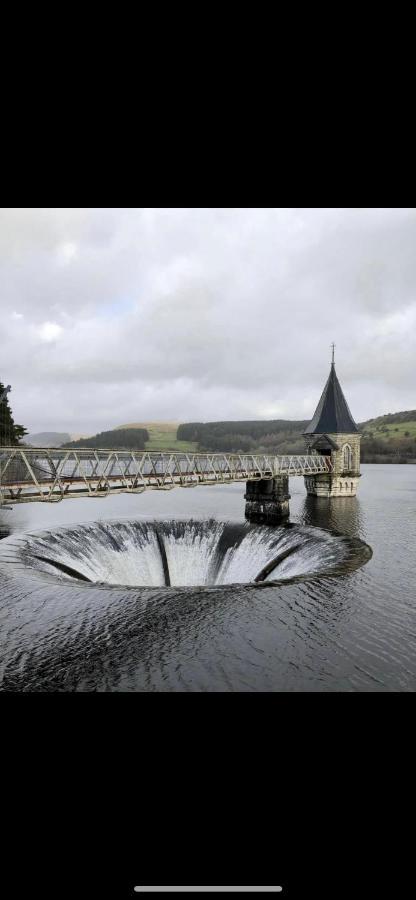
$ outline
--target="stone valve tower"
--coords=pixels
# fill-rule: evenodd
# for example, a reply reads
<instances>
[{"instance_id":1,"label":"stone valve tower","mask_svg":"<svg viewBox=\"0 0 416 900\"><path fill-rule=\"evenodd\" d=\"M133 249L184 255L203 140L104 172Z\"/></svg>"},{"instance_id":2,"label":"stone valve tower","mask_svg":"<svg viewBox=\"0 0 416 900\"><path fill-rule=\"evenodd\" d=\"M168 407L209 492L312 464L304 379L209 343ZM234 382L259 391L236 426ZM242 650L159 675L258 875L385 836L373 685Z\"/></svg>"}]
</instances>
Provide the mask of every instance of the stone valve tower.
<instances>
[{"instance_id":1,"label":"stone valve tower","mask_svg":"<svg viewBox=\"0 0 416 900\"><path fill-rule=\"evenodd\" d=\"M332 364L330 374L315 414L304 435L306 442L307 453L305 468L305 484L308 495L323 498L355 498L360 477L361 436L352 416L345 398L335 370L335 345L333 345ZM272 478L248 482L245 496L246 502L246 517L249 521L271 524L277 524L290 515L289 476L281 473Z\"/></svg>"},{"instance_id":2,"label":"stone valve tower","mask_svg":"<svg viewBox=\"0 0 416 900\"><path fill-rule=\"evenodd\" d=\"M360 476L361 436L351 414L335 370L335 346L333 346L333 356L330 374L320 401L314 416L304 435L309 453L328 457L332 465L327 474L312 475L305 478L305 483L308 495L327 498L356 497Z\"/></svg>"}]
</instances>

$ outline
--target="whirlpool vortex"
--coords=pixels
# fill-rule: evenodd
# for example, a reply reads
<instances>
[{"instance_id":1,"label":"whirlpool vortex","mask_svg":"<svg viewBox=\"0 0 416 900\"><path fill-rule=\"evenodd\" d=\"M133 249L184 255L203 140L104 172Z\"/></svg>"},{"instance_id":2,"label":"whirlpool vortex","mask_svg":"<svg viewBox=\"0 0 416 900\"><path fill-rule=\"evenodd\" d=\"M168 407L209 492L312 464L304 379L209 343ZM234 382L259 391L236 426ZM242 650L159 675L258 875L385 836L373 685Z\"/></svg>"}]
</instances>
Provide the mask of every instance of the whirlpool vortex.
<instances>
[{"instance_id":1,"label":"whirlpool vortex","mask_svg":"<svg viewBox=\"0 0 416 900\"><path fill-rule=\"evenodd\" d=\"M371 549L361 541L313 527L294 525L271 527L219 521L173 520L164 522L150 521L100 522L23 535L5 540L0 547L0 565L17 575L50 581L94 585L98 588L108 586L145 587L181 587L276 583L327 575L341 575L365 565L372 555Z\"/></svg>"}]
</instances>

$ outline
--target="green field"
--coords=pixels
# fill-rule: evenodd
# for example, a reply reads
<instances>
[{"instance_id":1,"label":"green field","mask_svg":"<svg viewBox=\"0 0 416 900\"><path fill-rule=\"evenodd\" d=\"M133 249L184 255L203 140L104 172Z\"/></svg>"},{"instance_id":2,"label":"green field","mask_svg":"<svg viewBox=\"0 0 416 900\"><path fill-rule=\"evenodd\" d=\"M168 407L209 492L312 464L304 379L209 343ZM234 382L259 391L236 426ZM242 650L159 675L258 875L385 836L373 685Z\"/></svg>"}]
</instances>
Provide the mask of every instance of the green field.
<instances>
[{"instance_id":1,"label":"green field","mask_svg":"<svg viewBox=\"0 0 416 900\"><path fill-rule=\"evenodd\" d=\"M380 423L376 422L366 424L362 431L364 435L372 434L375 439L382 441L387 441L392 438L401 439L408 437L412 438L416 438L416 421L411 421L403 423L387 424L382 421Z\"/></svg>"},{"instance_id":2,"label":"green field","mask_svg":"<svg viewBox=\"0 0 416 900\"><path fill-rule=\"evenodd\" d=\"M145 448L150 451L159 451L194 452L198 452L198 444L193 442L177 441L178 423L131 423L121 428L145 428L149 433L150 439Z\"/></svg>"}]
</instances>

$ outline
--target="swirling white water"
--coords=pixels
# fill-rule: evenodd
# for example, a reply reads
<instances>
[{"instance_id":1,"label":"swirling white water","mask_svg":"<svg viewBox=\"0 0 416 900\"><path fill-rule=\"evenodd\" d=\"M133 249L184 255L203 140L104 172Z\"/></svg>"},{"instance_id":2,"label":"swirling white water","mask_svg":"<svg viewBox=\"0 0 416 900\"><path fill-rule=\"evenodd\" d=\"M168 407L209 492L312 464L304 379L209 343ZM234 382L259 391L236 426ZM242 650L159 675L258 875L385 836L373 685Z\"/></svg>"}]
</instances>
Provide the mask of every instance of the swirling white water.
<instances>
[{"instance_id":1,"label":"swirling white water","mask_svg":"<svg viewBox=\"0 0 416 900\"><path fill-rule=\"evenodd\" d=\"M9 563L46 580L89 582L98 586L161 587L215 586L261 582L278 582L318 575L342 573L362 565L368 558L368 548L360 542L316 528L288 525L275 528L214 521L174 520L169 522L139 521L96 523L23 536L2 545L2 555Z\"/></svg>"}]
</instances>

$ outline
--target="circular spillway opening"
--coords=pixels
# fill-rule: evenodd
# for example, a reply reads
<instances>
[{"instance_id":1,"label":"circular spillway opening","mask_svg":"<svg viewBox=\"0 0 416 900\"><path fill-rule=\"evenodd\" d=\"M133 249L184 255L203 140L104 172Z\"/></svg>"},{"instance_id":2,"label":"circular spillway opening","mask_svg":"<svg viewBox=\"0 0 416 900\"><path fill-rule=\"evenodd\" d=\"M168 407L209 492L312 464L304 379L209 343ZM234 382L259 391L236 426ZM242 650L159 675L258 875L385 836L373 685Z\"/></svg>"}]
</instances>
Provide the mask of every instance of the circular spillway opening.
<instances>
[{"instance_id":1,"label":"circular spillway opening","mask_svg":"<svg viewBox=\"0 0 416 900\"><path fill-rule=\"evenodd\" d=\"M371 558L371 549L361 541L308 526L286 525L275 527L216 521L173 520L168 522L144 521L102 522L25 535L5 541L0 549L0 562L38 578L81 585L139 587L186 587L276 583L327 575L342 575L365 564Z\"/></svg>"}]
</instances>

